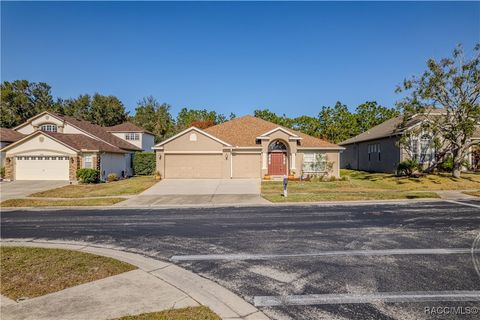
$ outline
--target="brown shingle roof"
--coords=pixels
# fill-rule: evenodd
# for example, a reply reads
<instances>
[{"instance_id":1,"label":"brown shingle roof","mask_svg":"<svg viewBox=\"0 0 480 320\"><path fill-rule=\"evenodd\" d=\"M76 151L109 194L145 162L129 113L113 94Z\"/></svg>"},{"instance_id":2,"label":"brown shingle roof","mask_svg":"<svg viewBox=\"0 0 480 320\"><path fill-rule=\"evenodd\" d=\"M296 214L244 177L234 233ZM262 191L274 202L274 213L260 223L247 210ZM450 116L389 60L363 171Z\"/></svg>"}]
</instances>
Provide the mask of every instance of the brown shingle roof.
<instances>
[{"instance_id":1,"label":"brown shingle roof","mask_svg":"<svg viewBox=\"0 0 480 320\"><path fill-rule=\"evenodd\" d=\"M25 137L26 135L20 133L14 130L6 128L0 128L0 141L3 142L15 142Z\"/></svg>"},{"instance_id":2,"label":"brown shingle roof","mask_svg":"<svg viewBox=\"0 0 480 320\"><path fill-rule=\"evenodd\" d=\"M276 124L247 114L246 116L234 119L218 125L207 128L204 131L234 146L244 147L259 146L256 142L256 138L267 132L279 127L299 136L303 139L300 140L301 147L322 147L333 148L338 146L324 140L307 135L301 132L280 126Z\"/></svg>"},{"instance_id":3,"label":"brown shingle roof","mask_svg":"<svg viewBox=\"0 0 480 320\"><path fill-rule=\"evenodd\" d=\"M82 134L67 134L55 132L42 132L45 134L77 150L101 151L102 152L126 153L126 151L111 145L104 142L87 136Z\"/></svg>"},{"instance_id":4,"label":"brown shingle roof","mask_svg":"<svg viewBox=\"0 0 480 320\"><path fill-rule=\"evenodd\" d=\"M403 120L403 116L398 116L388 120L356 136L339 143L339 145L345 145L359 142L372 140L387 137L396 135L401 133L401 130L397 129Z\"/></svg>"},{"instance_id":5,"label":"brown shingle roof","mask_svg":"<svg viewBox=\"0 0 480 320\"><path fill-rule=\"evenodd\" d=\"M153 135L154 134L149 131L145 130L145 129L134 124L130 122L126 122L121 124L113 126L107 127L106 126L106 130L109 132L133 132L148 133Z\"/></svg>"},{"instance_id":6,"label":"brown shingle roof","mask_svg":"<svg viewBox=\"0 0 480 320\"><path fill-rule=\"evenodd\" d=\"M131 150L138 151L142 149L135 146L125 141L120 138L115 136L106 130L107 128L97 125L91 123L85 120L79 119L69 116L65 116L56 114L56 116L77 127L97 137L102 140L119 148L126 150Z\"/></svg>"},{"instance_id":7,"label":"brown shingle roof","mask_svg":"<svg viewBox=\"0 0 480 320\"><path fill-rule=\"evenodd\" d=\"M433 109L428 111L428 114L415 116L403 123L403 115L398 116L394 118L388 120L356 136L339 143L339 145L345 145L388 137L395 136L403 133L405 128L409 128L429 118L441 116L445 113L444 109ZM480 137L480 128L474 133L474 137Z\"/></svg>"}]
</instances>

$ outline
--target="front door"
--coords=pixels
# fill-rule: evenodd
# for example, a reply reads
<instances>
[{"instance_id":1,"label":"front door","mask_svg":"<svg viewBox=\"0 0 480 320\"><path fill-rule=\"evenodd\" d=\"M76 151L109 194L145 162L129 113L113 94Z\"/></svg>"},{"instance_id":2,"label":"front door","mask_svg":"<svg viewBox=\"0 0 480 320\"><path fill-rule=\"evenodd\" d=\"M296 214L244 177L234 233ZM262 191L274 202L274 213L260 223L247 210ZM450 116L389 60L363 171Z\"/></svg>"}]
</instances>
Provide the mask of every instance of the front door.
<instances>
[{"instance_id":1,"label":"front door","mask_svg":"<svg viewBox=\"0 0 480 320\"><path fill-rule=\"evenodd\" d=\"M268 172L269 175L285 175L286 173L286 169L287 165L286 160L286 153L278 152L271 152L273 153L269 153Z\"/></svg>"}]
</instances>

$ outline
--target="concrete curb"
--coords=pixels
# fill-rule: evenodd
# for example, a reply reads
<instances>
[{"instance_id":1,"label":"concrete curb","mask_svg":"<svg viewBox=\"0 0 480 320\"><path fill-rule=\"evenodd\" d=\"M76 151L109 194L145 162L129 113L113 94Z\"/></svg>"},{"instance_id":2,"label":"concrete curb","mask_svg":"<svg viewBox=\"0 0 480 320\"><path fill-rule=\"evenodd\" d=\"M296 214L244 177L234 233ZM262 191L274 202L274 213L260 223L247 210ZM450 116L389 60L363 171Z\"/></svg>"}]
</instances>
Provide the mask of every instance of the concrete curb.
<instances>
[{"instance_id":1,"label":"concrete curb","mask_svg":"<svg viewBox=\"0 0 480 320\"><path fill-rule=\"evenodd\" d=\"M140 269L158 278L179 290L200 304L208 307L223 319L231 320L235 319L256 320L269 319L266 315L237 295L212 281L170 263L146 257L142 255L123 251L119 248L111 246L98 246L86 242L39 240L33 239L1 239L0 244L10 246L22 246L52 248L75 250L113 258L136 266Z\"/></svg>"},{"instance_id":2,"label":"concrete curb","mask_svg":"<svg viewBox=\"0 0 480 320\"><path fill-rule=\"evenodd\" d=\"M280 207L311 206L316 206L320 207L325 206L344 206L393 204L425 203L438 202L445 202L447 199L435 198L427 198L423 199L409 199L401 200L397 199L385 200L363 200L341 201L308 202L294 202L278 203L256 204L238 204L232 203L228 204L204 205L200 204L194 205L168 205L146 206L141 206L123 207L115 205L111 206L96 206L66 207L55 206L53 207L0 207L2 212L16 211L20 210L35 211L46 211L59 210L63 211L68 210L127 210L144 209L155 210L178 209L184 209L193 208L197 209L220 208L229 208L233 207L238 208L243 207L247 208L264 207Z\"/></svg>"}]
</instances>

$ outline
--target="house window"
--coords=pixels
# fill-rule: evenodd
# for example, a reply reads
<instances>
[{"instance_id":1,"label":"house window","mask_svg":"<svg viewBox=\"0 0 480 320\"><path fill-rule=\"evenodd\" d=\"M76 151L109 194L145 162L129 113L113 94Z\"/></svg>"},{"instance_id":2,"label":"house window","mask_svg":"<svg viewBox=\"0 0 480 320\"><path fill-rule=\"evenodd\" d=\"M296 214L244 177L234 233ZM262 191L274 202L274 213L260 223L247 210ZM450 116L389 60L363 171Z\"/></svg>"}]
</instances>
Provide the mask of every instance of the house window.
<instances>
[{"instance_id":1,"label":"house window","mask_svg":"<svg viewBox=\"0 0 480 320\"><path fill-rule=\"evenodd\" d=\"M324 172L327 170L327 157L325 153L311 152L306 152L305 154L304 152L303 165L303 172L307 173L311 173Z\"/></svg>"},{"instance_id":2,"label":"house window","mask_svg":"<svg viewBox=\"0 0 480 320\"><path fill-rule=\"evenodd\" d=\"M410 145L412 156L412 160L418 161L418 139L415 138L411 140L411 147Z\"/></svg>"},{"instance_id":3,"label":"house window","mask_svg":"<svg viewBox=\"0 0 480 320\"><path fill-rule=\"evenodd\" d=\"M126 133L125 135L125 139L127 140L131 140L132 141L139 140L139 133Z\"/></svg>"},{"instance_id":4,"label":"house window","mask_svg":"<svg viewBox=\"0 0 480 320\"><path fill-rule=\"evenodd\" d=\"M422 163L431 162L433 157L433 151L431 147L431 145L432 139L430 135L426 134L425 134L421 136L420 141L419 147L420 147L419 153L420 155L419 159L419 163Z\"/></svg>"},{"instance_id":5,"label":"house window","mask_svg":"<svg viewBox=\"0 0 480 320\"><path fill-rule=\"evenodd\" d=\"M41 131L52 132L57 132L57 126L54 124L43 124L41 127Z\"/></svg>"},{"instance_id":6,"label":"house window","mask_svg":"<svg viewBox=\"0 0 480 320\"><path fill-rule=\"evenodd\" d=\"M91 155L85 155L84 158L84 168L93 168L92 157Z\"/></svg>"},{"instance_id":7,"label":"house window","mask_svg":"<svg viewBox=\"0 0 480 320\"><path fill-rule=\"evenodd\" d=\"M378 161L381 161L380 148L380 144L376 143L378 144L370 144L367 146L368 150L368 161L371 161L373 158L374 160L374 154L377 153L377 157Z\"/></svg>"}]
</instances>

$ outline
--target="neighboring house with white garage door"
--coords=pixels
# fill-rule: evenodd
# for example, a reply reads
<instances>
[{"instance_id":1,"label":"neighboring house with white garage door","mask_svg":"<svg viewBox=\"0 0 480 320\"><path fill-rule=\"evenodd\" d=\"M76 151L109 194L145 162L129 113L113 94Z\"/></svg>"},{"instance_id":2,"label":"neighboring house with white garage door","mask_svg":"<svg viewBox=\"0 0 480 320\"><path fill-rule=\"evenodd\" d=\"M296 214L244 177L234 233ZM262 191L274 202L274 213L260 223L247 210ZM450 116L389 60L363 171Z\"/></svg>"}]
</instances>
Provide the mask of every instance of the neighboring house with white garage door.
<instances>
[{"instance_id":1,"label":"neighboring house with white garage door","mask_svg":"<svg viewBox=\"0 0 480 320\"><path fill-rule=\"evenodd\" d=\"M318 138L248 115L203 130L193 127L187 129L155 146L157 167L157 171L165 178L258 178L262 178L267 175L276 176L293 175L297 177L313 174L339 177L339 152L344 148Z\"/></svg>"},{"instance_id":2,"label":"neighboring house with white garage door","mask_svg":"<svg viewBox=\"0 0 480 320\"><path fill-rule=\"evenodd\" d=\"M10 180L76 180L76 171L81 168L93 168L99 170L101 179L105 180L108 174L115 173L119 178L133 175L132 162L133 153L139 151L150 151L153 145L153 134L139 127L129 123L112 127L103 127L75 117L61 115L51 112L43 112L12 129L2 129L2 144L4 139L3 134L10 136L12 141L1 149L2 157L4 157L5 179ZM14 140L12 131L17 133Z\"/></svg>"}]
</instances>

